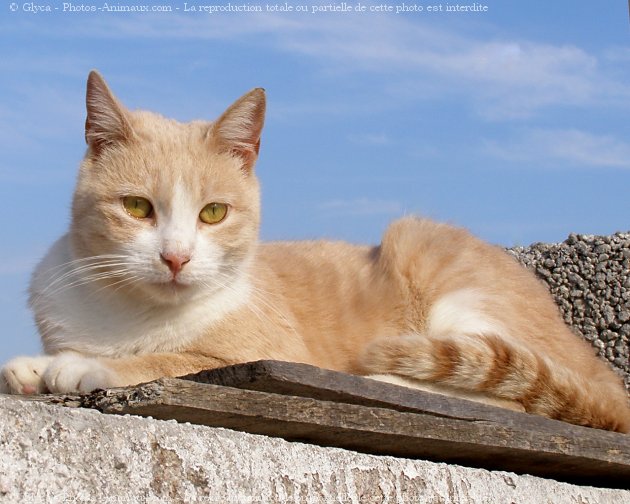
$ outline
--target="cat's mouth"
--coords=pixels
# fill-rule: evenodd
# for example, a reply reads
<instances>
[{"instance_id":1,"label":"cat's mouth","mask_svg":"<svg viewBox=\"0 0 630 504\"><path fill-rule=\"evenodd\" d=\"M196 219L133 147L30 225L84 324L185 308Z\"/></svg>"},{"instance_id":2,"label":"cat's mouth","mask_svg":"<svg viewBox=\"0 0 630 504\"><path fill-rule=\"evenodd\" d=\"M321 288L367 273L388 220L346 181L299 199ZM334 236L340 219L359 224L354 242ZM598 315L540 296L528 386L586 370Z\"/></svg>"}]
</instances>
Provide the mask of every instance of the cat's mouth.
<instances>
[{"instance_id":1,"label":"cat's mouth","mask_svg":"<svg viewBox=\"0 0 630 504\"><path fill-rule=\"evenodd\" d=\"M147 284L147 290L153 298L160 301L160 302L170 304L174 302L180 302L190 298L196 291L193 284L181 281L179 278L169 278L171 279L151 282Z\"/></svg>"},{"instance_id":2,"label":"cat's mouth","mask_svg":"<svg viewBox=\"0 0 630 504\"><path fill-rule=\"evenodd\" d=\"M161 284L164 288L175 290L179 292L180 291L185 290L191 287L190 283L182 282L178 277L173 277L168 281Z\"/></svg>"},{"instance_id":3,"label":"cat's mouth","mask_svg":"<svg viewBox=\"0 0 630 504\"><path fill-rule=\"evenodd\" d=\"M193 286L188 282L182 281L182 279L175 277L170 277L170 278L162 280L155 281L150 283L151 287L164 293L172 293L177 294L182 293L190 289Z\"/></svg>"}]
</instances>

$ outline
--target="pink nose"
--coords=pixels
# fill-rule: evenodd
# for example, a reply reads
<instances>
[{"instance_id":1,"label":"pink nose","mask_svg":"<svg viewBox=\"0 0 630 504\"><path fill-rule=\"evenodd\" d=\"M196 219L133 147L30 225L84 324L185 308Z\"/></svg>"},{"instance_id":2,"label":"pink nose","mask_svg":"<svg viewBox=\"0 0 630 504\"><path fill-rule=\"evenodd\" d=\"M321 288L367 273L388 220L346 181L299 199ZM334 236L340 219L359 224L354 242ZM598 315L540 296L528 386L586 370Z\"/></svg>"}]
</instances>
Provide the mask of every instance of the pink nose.
<instances>
[{"instance_id":1,"label":"pink nose","mask_svg":"<svg viewBox=\"0 0 630 504\"><path fill-rule=\"evenodd\" d=\"M178 253L169 253L160 253L161 261L167 265L174 276L176 276L182 269L184 265L190 261L190 256L186 254Z\"/></svg>"}]
</instances>

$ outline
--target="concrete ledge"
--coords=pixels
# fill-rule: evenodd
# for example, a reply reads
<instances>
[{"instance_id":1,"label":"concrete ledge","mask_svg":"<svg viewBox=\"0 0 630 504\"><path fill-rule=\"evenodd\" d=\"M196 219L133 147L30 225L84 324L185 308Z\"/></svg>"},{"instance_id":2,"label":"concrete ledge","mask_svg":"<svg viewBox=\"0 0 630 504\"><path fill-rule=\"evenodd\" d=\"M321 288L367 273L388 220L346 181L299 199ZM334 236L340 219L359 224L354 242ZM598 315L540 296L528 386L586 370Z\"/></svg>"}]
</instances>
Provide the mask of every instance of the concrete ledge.
<instances>
[{"instance_id":1,"label":"concrete ledge","mask_svg":"<svg viewBox=\"0 0 630 504\"><path fill-rule=\"evenodd\" d=\"M232 431L129 416L122 417L105 415L91 410L69 409L0 396L0 503L81 502L118 503L199 502L288 502L321 503L340 502L363 503L424 502L447 503L560 503L600 504L630 502L630 491L581 487L533 477L413 460L365 455L334 448L324 448Z\"/></svg>"}]
</instances>

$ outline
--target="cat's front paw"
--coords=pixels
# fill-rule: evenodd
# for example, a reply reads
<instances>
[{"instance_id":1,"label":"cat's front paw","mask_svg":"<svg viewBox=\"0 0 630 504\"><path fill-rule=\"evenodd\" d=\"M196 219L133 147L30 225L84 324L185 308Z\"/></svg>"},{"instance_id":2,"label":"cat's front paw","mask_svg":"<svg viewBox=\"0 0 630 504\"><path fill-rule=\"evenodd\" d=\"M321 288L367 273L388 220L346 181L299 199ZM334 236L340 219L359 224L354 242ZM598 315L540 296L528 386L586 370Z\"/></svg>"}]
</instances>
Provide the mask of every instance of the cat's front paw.
<instances>
[{"instance_id":1,"label":"cat's front paw","mask_svg":"<svg viewBox=\"0 0 630 504\"><path fill-rule=\"evenodd\" d=\"M47 368L43 376L47 388L50 392L57 393L86 392L90 392L96 389L105 389L116 385L115 373L99 360L95 358L85 357L81 355L69 353L60 355L53 360Z\"/></svg>"},{"instance_id":2,"label":"cat's front paw","mask_svg":"<svg viewBox=\"0 0 630 504\"><path fill-rule=\"evenodd\" d=\"M0 393L19 394L35 394L48 392L44 378L45 371L54 357L50 356L37 356L35 357L18 357L13 359L6 363L0 372Z\"/></svg>"}]
</instances>

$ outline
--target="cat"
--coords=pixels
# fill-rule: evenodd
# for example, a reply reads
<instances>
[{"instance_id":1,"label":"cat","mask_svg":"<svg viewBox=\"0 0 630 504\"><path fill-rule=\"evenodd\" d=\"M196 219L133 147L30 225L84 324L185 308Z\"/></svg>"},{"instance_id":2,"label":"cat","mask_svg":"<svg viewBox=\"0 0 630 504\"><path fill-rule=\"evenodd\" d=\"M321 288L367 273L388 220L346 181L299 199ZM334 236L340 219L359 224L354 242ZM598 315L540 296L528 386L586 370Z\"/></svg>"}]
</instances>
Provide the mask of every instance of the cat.
<instances>
[{"instance_id":1,"label":"cat","mask_svg":"<svg viewBox=\"0 0 630 504\"><path fill-rule=\"evenodd\" d=\"M500 248L486 244L462 229L416 217L406 217L389 225L379 246L357 246L335 241L259 243L260 191L254 168L258 155L266 105L264 89L254 89L232 104L215 122L180 123L150 112L127 110L112 93L101 75L93 70L87 80L86 150L73 199L70 231L55 243L35 270L30 287L30 301L46 355L14 358L4 366L0 374L2 391L16 394L63 393L132 385L166 376L179 376L221 366L263 359L292 361L438 391L579 424L623 432L630 432L630 407L621 381L563 321L545 286Z\"/></svg>"}]
</instances>

